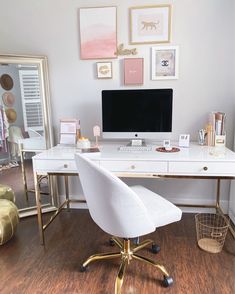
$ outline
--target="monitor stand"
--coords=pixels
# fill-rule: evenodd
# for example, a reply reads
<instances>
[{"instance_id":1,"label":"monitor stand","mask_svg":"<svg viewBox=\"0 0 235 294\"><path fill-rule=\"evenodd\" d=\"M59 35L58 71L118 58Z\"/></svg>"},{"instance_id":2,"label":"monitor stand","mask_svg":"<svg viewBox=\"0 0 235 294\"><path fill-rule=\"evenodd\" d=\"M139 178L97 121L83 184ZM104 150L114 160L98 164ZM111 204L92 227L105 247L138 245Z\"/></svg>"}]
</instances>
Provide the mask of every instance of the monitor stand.
<instances>
[{"instance_id":1,"label":"monitor stand","mask_svg":"<svg viewBox=\"0 0 235 294\"><path fill-rule=\"evenodd\" d=\"M127 146L146 146L146 143L144 139L131 139L129 143L128 142Z\"/></svg>"}]
</instances>

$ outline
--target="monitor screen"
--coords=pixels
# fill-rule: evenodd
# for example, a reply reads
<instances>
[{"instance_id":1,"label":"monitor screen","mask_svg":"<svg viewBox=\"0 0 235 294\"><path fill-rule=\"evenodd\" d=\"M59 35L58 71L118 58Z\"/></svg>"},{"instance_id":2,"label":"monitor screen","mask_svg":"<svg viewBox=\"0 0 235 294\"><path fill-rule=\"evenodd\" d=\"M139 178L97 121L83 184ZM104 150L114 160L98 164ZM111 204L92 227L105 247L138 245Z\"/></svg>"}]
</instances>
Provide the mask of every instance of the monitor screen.
<instances>
[{"instance_id":1,"label":"monitor screen","mask_svg":"<svg viewBox=\"0 0 235 294\"><path fill-rule=\"evenodd\" d=\"M170 133L172 129L172 105L173 89L143 89L139 90L102 90L102 118L103 138L154 138L155 133Z\"/></svg>"}]
</instances>

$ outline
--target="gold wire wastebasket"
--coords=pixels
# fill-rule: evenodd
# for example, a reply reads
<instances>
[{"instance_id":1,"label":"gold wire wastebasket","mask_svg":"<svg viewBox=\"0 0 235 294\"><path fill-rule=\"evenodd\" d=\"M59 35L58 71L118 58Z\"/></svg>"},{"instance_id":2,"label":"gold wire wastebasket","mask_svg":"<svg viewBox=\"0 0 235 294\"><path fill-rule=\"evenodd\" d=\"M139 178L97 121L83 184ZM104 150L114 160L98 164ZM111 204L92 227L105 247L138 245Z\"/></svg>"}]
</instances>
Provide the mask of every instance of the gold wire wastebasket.
<instances>
[{"instance_id":1,"label":"gold wire wastebasket","mask_svg":"<svg viewBox=\"0 0 235 294\"><path fill-rule=\"evenodd\" d=\"M196 225L197 237L198 246L202 249L208 252L213 253L217 253L221 252L222 249L224 244L227 233L228 228L229 226L229 222L225 216L218 214L200 213L195 216Z\"/></svg>"}]
</instances>

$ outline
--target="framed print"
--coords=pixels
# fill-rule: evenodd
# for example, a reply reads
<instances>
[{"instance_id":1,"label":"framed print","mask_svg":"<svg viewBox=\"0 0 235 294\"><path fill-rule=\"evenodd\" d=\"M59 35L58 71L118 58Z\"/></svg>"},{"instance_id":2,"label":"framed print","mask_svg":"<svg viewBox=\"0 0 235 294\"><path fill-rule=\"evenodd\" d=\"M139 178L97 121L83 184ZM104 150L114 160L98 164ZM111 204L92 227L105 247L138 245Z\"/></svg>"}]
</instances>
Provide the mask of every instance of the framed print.
<instances>
[{"instance_id":1,"label":"framed print","mask_svg":"<svg viewBox=\"0 0 235 294\"><path fill-rule=\"evenodd\" d=\"M118 57L115 54L117 47L117 24L116 17L117 11L116 7L97 7L95 8L80 8L79 14L80 28L80 55L81 59L91 59L114 58Z\"/></svg>"},{"instance_id":2,"label":"framed print","mask_svg":"<svg viewBox=\"0 0 235 294\"><path fill-rule=\"evenodd\" d=\"M178 79L178 46L160 46L158 47L153 47L152 50L152 80L173 79Z\"/></svg>"},{"instance_id":3,"label":"framed print","mask_svg":"<svg viewBox=\"0 0 235 294\"><path fill-rule=\"evenodd\" d=\"M156 5L158 6L153 6L131 7L130 10L130 35L131 41L130 39L131 44L156 43L170 43L171 27L171 5Z\"/></svg>"},{"instance_id":4,"label":"framed print","mask_svg":"<svg viewBox=\"0 0 235 294\"><path fill-rule=\"evenodd\" d=\"M124 61L124 84L127 85L139 85L143 84L143 69L144 59L142 58L125 58Z\"/></svg>"},{"instance_id":5,"label":"framed print","mask_svg":"<svg viewBox=\"0 0 235 294\"><path fill-rule=\"evenodd\" d=\"M112 78L112 62L98 62L96 63L97 67L97 78L100 79L108 79Z\"/></svg>"}]
</instances>

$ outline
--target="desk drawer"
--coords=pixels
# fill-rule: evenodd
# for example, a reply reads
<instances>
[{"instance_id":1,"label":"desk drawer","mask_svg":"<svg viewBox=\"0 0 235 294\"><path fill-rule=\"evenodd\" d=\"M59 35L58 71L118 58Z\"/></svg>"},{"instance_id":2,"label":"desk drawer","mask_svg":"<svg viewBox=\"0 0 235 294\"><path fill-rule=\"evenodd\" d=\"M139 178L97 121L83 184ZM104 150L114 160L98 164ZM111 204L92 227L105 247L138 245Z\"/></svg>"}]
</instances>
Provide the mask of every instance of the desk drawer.
<instances>
[{"instance_id":1,"label":"desk drawer","mask_svg":"<svg viewBox=\"0 0 235 294\"><path fill-rule=\"evenodd\" d=\"M204 175L211 174L215 175L218 174L231 175L235 175L235 163L229 162L169 162L169 173L189 174L193 174L197 175L200 174Z\"/></svg>"},{"instance_id":2,"label":"desk drawer","mask_svg":"<svg viewBox=\"0 0 235 294\"><path fill-rule=\"evenodd\" d=\"M100 165L109 170L115 172L138 172L157 173L166 173L167 171L167 162L163 162L155 161L157 162L149 161L104 161L100 161Z\"/></svg>"},{"instance_id":3,"label":"desk drawer","mask_svg":"<svg viewBox=\"0 0 235 294\"><path fill-rule=\"evenodd\" d=\"M77 169L74 160L38 160L34 161L34 168L36 171L55 172L77 172Z\"/></svg>"}]
</instances>

